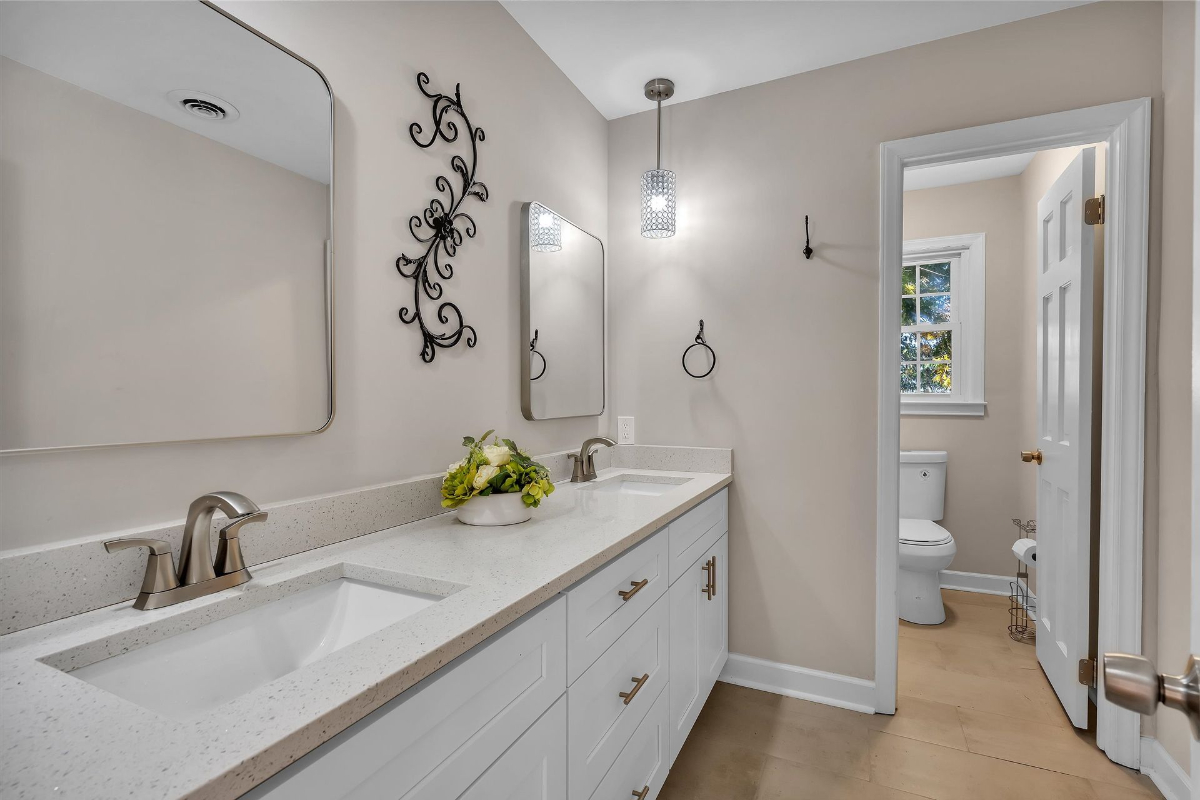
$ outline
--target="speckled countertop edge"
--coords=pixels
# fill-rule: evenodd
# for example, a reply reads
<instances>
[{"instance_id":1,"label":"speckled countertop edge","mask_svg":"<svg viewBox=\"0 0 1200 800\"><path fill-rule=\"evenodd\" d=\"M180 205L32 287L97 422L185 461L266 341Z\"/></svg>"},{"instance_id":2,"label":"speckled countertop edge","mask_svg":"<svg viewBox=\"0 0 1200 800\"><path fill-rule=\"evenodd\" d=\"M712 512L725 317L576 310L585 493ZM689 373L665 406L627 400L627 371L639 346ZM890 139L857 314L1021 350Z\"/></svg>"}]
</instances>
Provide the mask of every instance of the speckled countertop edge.
<instances>
[{"instance_id":1,"label":"speckled countertop edge","mask_svg":"<svg viewBox=\"0 0 1200 800\"><path fill-rule=\"evenodd\" d=\"M600 473L600 480L624 473L656 474L690 480L659 497L590 492L588 485L562 484L530 523L509 528L471 529L445 514L281 559L255 568L255 581L220 594L154 612L136 612L126 602L0 638L0 798L96 797L224 799L237 797L657 530L732 482L732 475L611 468ZM77 679L44 662L63 662L65 650L77 654L80 664L130 650L335 577L375 569L399 584L465 586L432 606L346 648L257 689L190 723L167 719ZM114 647L98 655L101 639Z\"/></svg>"}]
</instances>

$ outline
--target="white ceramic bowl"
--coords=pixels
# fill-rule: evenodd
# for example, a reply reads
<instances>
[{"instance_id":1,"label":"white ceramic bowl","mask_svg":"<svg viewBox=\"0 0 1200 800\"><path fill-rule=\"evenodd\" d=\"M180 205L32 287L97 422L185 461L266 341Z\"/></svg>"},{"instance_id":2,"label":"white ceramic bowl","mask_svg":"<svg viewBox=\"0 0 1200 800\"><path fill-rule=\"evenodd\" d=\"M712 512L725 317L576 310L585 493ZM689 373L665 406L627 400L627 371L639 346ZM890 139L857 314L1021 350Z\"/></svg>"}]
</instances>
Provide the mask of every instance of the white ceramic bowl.
<instances>
[{"instance_id":1,"label":"white ceramic bowl","mask_svg":"<svg viewBox=\"0 0 1200 800\"><path fill-rule=\"evenodd\" d=\"M533 508L525 505L521 493L504 493L485 496L476 496L456 510L458 520L465 524L477 526L498 526L515 524L527 521L532 517Z\"/></svg>"}]
</instances>

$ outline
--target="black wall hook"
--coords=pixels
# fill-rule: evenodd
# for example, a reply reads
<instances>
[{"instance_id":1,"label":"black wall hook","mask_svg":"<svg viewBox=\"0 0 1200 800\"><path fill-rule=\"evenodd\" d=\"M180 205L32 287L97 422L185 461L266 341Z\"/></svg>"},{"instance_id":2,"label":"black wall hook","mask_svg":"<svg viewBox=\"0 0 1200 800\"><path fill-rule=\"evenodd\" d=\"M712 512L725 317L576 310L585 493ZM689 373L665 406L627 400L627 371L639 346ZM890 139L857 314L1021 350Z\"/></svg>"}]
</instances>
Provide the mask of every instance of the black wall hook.
<instances>
[{"instance_id":1,"label":"black wall hook","mask_svg":"<svg viewBox=\"0 0 1200 800\"><path fill-rule=\"evenodd\" d=\"M716 356L714 351L706 342L704 336L704 322L701 318L699 322L699 330L695 338L695 343L685 349L682 359L683 368L688 375L694 378L703 378L708 376L715 369L716 361ZM696 374L691 372L687 367L686 360L688 352L695 347L701 347L709 352L711 359L711 364L707 371L702 374Z\"/></svg>"},{"instance_id":2,"label":"black wall hook","mask_svg":"<svg viewBox=\"0 0 1200 800\"><path fill-rule=\"evenodd\" d=\"M813 248L811 246L809 234L809 217L807 214L805 217L806 245L803 251L803 253L806 259L811 259L814 252Z\"/></svg>"}]
</instances>

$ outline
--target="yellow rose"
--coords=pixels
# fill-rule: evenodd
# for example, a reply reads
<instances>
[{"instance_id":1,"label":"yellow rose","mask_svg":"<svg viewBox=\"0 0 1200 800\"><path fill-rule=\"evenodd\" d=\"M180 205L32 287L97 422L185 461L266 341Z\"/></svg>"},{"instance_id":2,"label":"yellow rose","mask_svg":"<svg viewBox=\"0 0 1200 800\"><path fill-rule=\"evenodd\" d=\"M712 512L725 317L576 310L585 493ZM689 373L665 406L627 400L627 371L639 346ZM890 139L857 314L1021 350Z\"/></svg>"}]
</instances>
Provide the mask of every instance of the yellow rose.
<instances>
[{"instance_id":1,"label":"yellow rose","mask_svg":"<svg viewBox=\"0 0 1200 800\"><path fill-rule=\"evenodd\" d=\"M509 449L506 445L489 445L483 447L483 455L487 458L489 465L497 467L508 464L511 458L511 453Z\"/></svg>"},{"instance_id":2,"label":"yellow rose","mask_svg":"<svg viewBox=\"0 0 1200 800\"><path fill-rule=\"evenodd\" d=\"M483 465L478 470L473 485L476 490L481 490L486 486L487 482L499 472L499 467L490 465Z\"/></svg>"}]
</instances>

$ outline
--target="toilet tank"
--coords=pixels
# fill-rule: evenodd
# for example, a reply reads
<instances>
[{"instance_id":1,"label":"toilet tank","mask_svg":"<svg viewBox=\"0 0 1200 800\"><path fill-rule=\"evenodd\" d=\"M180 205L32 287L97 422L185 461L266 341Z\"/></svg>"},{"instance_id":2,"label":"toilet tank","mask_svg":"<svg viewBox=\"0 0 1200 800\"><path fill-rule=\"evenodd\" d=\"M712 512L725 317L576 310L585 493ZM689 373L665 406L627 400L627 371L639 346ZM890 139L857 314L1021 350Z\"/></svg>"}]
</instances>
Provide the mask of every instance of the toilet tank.
<instances>
[{"instance_id":1,"label":"toilet tank","mask_svg":"<svg viewBox=\"0 0 1200 800\"><path fill-rule=\"evenodd\" d=\"M947 451L901 451L900 458L899 496L900 518L908 519L942 520L944 514L945 483L947 462Z\"/></svg>"}]
</instances>

